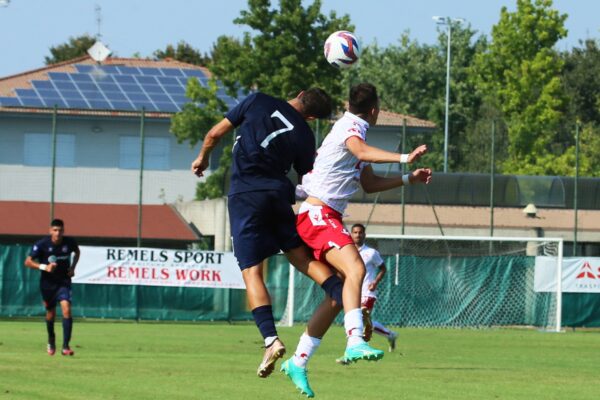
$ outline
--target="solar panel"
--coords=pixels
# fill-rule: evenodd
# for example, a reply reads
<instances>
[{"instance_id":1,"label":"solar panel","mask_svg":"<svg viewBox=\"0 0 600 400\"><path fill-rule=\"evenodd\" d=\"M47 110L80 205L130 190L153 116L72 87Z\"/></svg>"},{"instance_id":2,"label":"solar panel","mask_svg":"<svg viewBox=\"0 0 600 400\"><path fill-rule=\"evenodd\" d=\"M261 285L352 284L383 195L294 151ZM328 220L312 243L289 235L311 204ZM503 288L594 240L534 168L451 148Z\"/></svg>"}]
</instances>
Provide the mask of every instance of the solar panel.
<instances>
[{"instance_id":1,"label":"solar panel","mask_svg":"<svg viewBox=\"0 0 600 400\"><path fill-rule=\"evenodd\" d=\"M185 95L187 83L190 78L196 78L205 86L208 79L203 71L195 69L139 67L133 67L118 65L98 65L76 64L75 68L76 72L48 72L48 80L32 80L32 89L15 89L16 97L0 97L1 106L62 107L82 109L117 110L133 111L144 108L148 111L175 112L180 111L184 104L190 101ZM219 81L219 89L217 95L231 107L238 103L238 99L228 96Z\"/></svg>"},{"instance_id":2,"label":"solar panel","mask_svg":"<svg viewBox=\"0 0 600 400\"><path fill-rule=\"evenodd\" d=\"M83 97L80 91L74 90L61 90L61 93L63 97L67 100L71 99L82 100L83 100Z\"/></svg>"},{"instance_id":3,"label":"solar panel","mask_svg":"<svg viewBox=\"0 0 600 400\"><path fill-rule=\"evenodd\" d=\"M176 77L183 76L183 71L182 73L181 69L175 68L162 68L162 71L165 76Z\"/></svg>"},{"instance_id":4,"label":"solar panel","mask_svg":"<svg viewBox=\"0 0 600 400\"><path fill-rule=\"evenodd\" d=\"M66 99L66 101L68 105L70 108L85 109L89 108L89 104L82 99L80 100L74 99Z\"/></svg>"},{"instance_id":5,"label":"solar panel","mask_svg":"<svg viewBox=\"0 0 600 400\"><path fill-rule=\"evenodd\" d=\"M108 100L112 102L115 101L128 101L128 100L124 93L121 92L105 91L104 94Z\"/></svg>"},{"instance_id":6,"label":"solar panel","mask_svg":"<svg viewBox=\"0 0 600 400\"><path fill-rule=\"evenodd\" d=\"M90 74L79 73L70 74L70 75L73 81L78 82L86 82L90 83L94 81L93 80Z\"/></svg>"},{"instance_id":7,"label":"solar panel","mask_svg":"<svg viewBox=\"0 0 600 400\"><path fill-rule=\"evenodd\" d=\"M54 89L54 86L52 82L50 81L33 81L32 84L33 87L37 89Z\"/></svg>"},{"instance_id":8,"label":"solar panel","mask_svg":"<svg viewBox=\"0 0 600 400\"><path fill-rule=\"evenodd\" d=\"M0 106L21 106L21 103L19 99L15 97L0 97Z\"/></svg>"},{"instance_id":9,"label":"solar panel","mask_svg":"<svg viewBox=\"0 0 600 400\"><path fill-rule=\"evenodd\" d=\"M55 80L52 81L56 88L62 91L63 90L77 90L75 84L69 81ZM35 80L34 83L36 82Z\"/></svg>"},{"instance_id":10,"label":"solar panel","mask_svg":"<svg viewBox=\"0 0 600 400\"><path fill-rule=\"evenodd\" d=\"M49 72L48 75L51 80L56 81L71 81L71 77L70 76L71 74L60 72Z\"/></svg>"},{"instance_id":11,"label":"solar panel","mask_svg":"<svg viewBox=\"0 0 600 400\"><path fill-rule=\"evenodd\" d=\"M17 95L21 98L34 98L39 99L37 92L31 89L16 89L15 91Z\"/></svg>"},{"instance_id":12,"label":"solar panel","mask_svg":"<svg viewBox=\"0 0 600 400\"><path fill-rule=\"evenodd\" d=\"M160 68L140 67L139 68L143 75L157 76L161 76L163 75Z\"/></svg>"},{"instance_id":13,"label":"solar panel","mask_svg":"<svg viewBox=\"0 0 600 400\"><path fill-rule=\"evenodd\" d=\"M145 91L147 93L154 93L163 94L166 92L165 91L161 86L157 85L142 85L142 87Z\"/></svg>"},{"instance_id":14,"label":"solar panel","mask_svg":"<svg viewBox=\"0 0 600 400\"><path fill-rule=\"evenodd\" d=\"M42 99L30 97L21 97L20 99L23 105L23 106L34 107L45 107L46 105L45 103L40 100Z\"/></svg>"}]
</instances>

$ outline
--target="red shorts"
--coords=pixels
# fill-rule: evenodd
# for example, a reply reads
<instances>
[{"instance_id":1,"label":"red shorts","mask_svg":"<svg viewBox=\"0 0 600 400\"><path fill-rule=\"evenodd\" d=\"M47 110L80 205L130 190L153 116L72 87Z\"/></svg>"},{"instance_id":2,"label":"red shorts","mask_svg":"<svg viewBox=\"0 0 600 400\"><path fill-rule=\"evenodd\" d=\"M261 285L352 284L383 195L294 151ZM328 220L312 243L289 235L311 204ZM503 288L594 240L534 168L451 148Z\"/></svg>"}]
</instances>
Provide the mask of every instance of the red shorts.
<instances>
[{"instance_id":1,"label":"red shorts","mask_svg":"<svg viewBox=\"0 0 600 400\"><path fill-rule=\"evenodd\" d=\"M372 311L376 301L376 298L374 297L362 297L361 303L361 307L363 308L367 308L370 311Z\"/></svg>"},{"instance_id":2,"label":"red shorts","mask_svg":"<svg viewBox=\"0 0 600 400\"><path fill-rule=\"evenodd\" d=\"M301 207L296 222L297 230L302 240L313 250L314 258L320 261L325 261L324 256L325 252L334 247L340 249L347 245L353 245L353 241L350 234L344 226L342 220L342 214L325 205L321 206L311 205L305 202Z\"/></svg>"}]
</instances>

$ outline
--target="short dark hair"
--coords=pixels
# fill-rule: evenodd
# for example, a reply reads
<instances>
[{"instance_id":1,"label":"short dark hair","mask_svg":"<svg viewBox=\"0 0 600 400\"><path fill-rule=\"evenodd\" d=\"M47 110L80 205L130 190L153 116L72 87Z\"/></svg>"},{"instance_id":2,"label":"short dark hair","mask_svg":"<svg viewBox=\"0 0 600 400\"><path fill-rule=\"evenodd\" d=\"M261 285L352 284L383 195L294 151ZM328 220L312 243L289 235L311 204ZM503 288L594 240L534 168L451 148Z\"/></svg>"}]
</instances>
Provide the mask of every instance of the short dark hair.
<instances>
[{"instance_id":1,"label":"short dark hair","mask_svg":"<svg viewBox=\"0 0 600 400\"><path fill-rule=\"evenodd\" d=\"M349 111L356 115L369 113L373 108L377 107L379 101L377 91L375 86L369 83L361 83L351 87L349 97Z\"/></svg>"},{"instance_id":2,"label":"short dark hair","mask_svg":"<svg viewBox=\"0 0 600 400\"><path fill-rule=\"evenodd\" d=\"M356 224L352 225L351 230L352 231L353 229L358 227L362 229L364 233L365 231L366 233L366 229L364 225L360 223L354 223Z\"/></svg>"},{"instance_id":3,"label":"short dark hair","mask_svg":"<svg viewBox=\"0 0 600 400\"><path fill-rule=\"evenodd\" d=\"M51 227L64 227L64 223L62 219L53 219L50 224Z\"/></svg>"},{"instance_id":4,"label":"short dark hair","mask_svg":"<svg viewBox=\"0 0 600 400\"><path fill-rule=\"evenodd\" d=\"M329 117L332 113L333 105L332 99L328 93L322 89L315 87L304 91L302 97L300 98L303 108L303 114L308 117L315 117L320 119Z\"/></svg>"}]
</instances>

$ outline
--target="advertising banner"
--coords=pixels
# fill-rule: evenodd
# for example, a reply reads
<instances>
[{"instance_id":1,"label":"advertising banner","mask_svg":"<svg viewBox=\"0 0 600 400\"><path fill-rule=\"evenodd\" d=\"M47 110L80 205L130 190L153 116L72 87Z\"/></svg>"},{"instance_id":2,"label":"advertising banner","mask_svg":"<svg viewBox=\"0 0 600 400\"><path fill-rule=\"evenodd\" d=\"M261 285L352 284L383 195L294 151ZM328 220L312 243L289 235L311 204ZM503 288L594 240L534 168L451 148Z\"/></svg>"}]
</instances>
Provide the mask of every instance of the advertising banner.
<instances>
[{"instance_id":1,"label":"advertising banner","mask_svg":"<svg viewBox=\"0 0 600 400\"><path fill-rule=\"evenodd\" d=\"M188 287L245 289L241 273L233 253L193 250L173 250L149 248L133 248L80 246L81 254L72 283L123 285L169 286Z\"/></svg>"},{"instance_id":2,"label":"advertising banner","mask_svg":"<svg viewBox=\"0 0 600 400\"><path fill-rule=\"evenodd\" d=\"M569 293L600 293L600 257L563 257L562 276L562 292ZM537 256L535 263L535 268L534 287L536 292L555 292L557 280L557 257Z\"/></svg>"}]
</instances>

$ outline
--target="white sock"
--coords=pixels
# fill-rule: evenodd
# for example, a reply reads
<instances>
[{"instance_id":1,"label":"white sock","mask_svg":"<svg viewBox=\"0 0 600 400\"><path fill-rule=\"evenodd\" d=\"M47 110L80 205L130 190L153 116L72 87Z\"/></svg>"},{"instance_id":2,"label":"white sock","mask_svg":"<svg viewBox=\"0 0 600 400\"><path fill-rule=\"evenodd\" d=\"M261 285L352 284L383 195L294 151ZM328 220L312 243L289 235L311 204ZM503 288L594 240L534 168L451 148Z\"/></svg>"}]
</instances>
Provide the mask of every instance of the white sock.
<instances>
[{"instance_id":1,"label":"white sock","mask_svg":"<svg viewBox=\"0 0 600 400\"><path fill-rule=\"evenodd\" d=\"M304 332L300 339L296 350L292 359L294 364L299 367L305 368L309 360L316 351L321 343L321 339L309 336Z\"/></svg>"},{"instance_id":2,"label":"white sock","mask_svg":"<svg viewBox=\"0 0 600 400\"><path fill-rule=\"evenodd\" d=\"M363 325L362 312L361 308L356 308L346 313L344 317L344 327L346 332L347 338L347 346L352 346L357 344L364 343L363 336Z\"/></svg>"},{"instance_id":3,"label":"white sock","mask_svg":"<svg viewBox=\"0 0 600 400\"><path fill-rule=\"evenodd\" d=\"M389 338L392 334L392 332L379 322L374 320L372 320L373 327L374 332L378 334L387 338Z\"/></svg>"},{"instance_id":4,"label":"white sock","mask_svg":"<svg viewBox=\"0 0 600 400\"><path fill-rule=\"evenodd\" d=\"M269 347L277 338L278 340L278 336L271 336L264 339L265 347Z\"/></svg>"}]
</instances>

